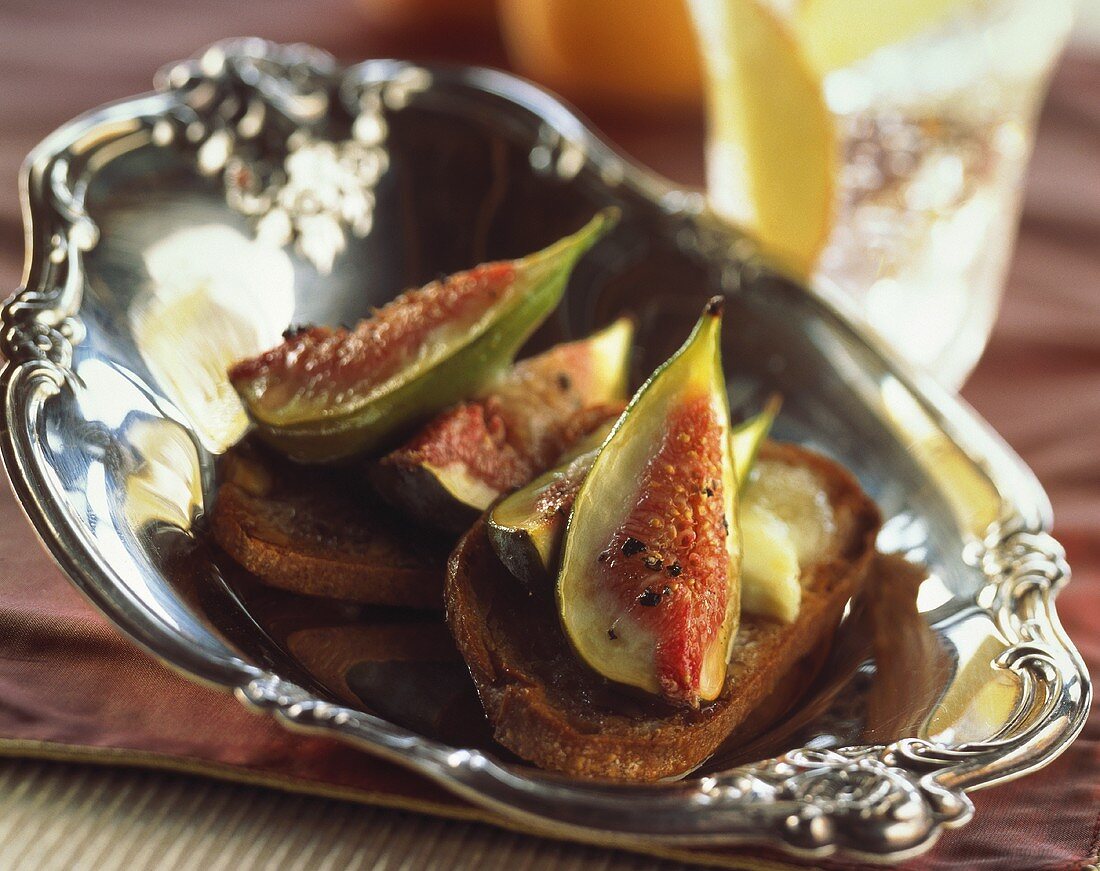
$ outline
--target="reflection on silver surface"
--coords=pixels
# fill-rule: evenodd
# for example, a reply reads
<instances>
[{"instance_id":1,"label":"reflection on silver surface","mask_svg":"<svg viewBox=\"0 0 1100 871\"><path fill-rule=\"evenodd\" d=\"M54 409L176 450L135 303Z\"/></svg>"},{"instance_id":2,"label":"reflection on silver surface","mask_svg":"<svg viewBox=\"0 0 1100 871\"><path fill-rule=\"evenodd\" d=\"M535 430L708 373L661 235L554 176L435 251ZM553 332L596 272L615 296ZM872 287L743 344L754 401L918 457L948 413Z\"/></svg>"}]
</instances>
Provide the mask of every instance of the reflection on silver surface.
<instances>
[{"instance_id":1,"label":"reflection on silver surface","mask_svg":"<svg viewBox=\"0 0 1100 871\"><path fill-rule=\"evenodd\" d=\"M175 422L161 418L137 418L132 421L122 434L133 455L131 466L122 477L123 509L127 526L136 531L164 525L189 533L196 516L200 515L203 505L201 472L191 436L184 427Z\"/></svg>"},{"instance_id":2,"label":"reflection on silver surface","mask_svg":"<svg viewBox=\"0 0 1100 871\"><path fill-rule=\"evenodd\" d=\"M1085 667L1059 626L1052 599L1069 574L1060 547L1048 536L1050 506L1032 475L973 412L867 340L825 288L815 296L762 268L750 248L700 211L700 199L630 167L547 94L498 72L430 69L384 60L341 70L322 52L249 40L221 45L162 74L159 92L97 111L55 132L27 160L23 185L31 245L23 290L3 310L4 459L16 490L49 550L81 589L125 631L161 658L297 725L338 736L429 776L471 800L549 831L622 840L723 844L757 841L802 854L846 853L889 861L927 849L944 826L963 824L972 810L964 791L1023 774L1052 760L1082 728L1091 695ZM242 420L220 377L225 359L270 341L289 321L350 321L409 285L485 260L538 249L610 202L623 208L623 224L579 266L562 311L534 340L543 344L585 332L627 308L639 317L640 373L669 354L709 294L728 293L725 347L733 409L746 411L773 389L787 398L777 434L823 450L849 466L890 517L879 543L923 567L903 663L927 665L918 704L906 703L906 683L883 678L869 688L859 720L836 716L836 733L790 736L766 761L727 769L717 763L676 783L630 786L563 780L474 747L447 745L315 692L300 664L246 613L192 527L212 493L214 454L239 434ZM383 155L358 189L332 180L340 239L330 224L308 245L295 235L263 229L271 211L254 207L236 185L241 167L262 167L274 180L305 142L339 162L356 140ZM868 678L862 647L851 647L847 675Z\"/></svg>"},{"instance_id":3,"label":"reflection on silver surface","mask_svg":"<svg viewBox=\"0 0 1100 871\"><path fill-rule=\"evenodd\" d=\"M294 267L279 245L250 240L239 230L215 224L181 228L150 245L141 255L149 278L149 293L137 295L129 309L130 330L137 348L154 381L186 419L206 449L219 454L242 437L249 423L243 407L225 374L232 363L272 347L290 323L294 312Z\"/></svg>"},{"instance_id":4,"label":"reflection on silver surface","mask_svg":"<svg viewBox=\"0 0 1100 871\"><path fill-rule=\"evenodd\" d=\"M297 251L324 274L331 272L335 258L346 249L346 228L359 239L369 233L373 218L373 188L386 168L386 152L376 145L350 141L333 143L302 136L288 140L289 151L281 169L262 187L255 169L238 160L226 167L227 201L245 215L258 218L256 228L257 238L274 245L295 243Z\"/></svg>"}]
</instances>

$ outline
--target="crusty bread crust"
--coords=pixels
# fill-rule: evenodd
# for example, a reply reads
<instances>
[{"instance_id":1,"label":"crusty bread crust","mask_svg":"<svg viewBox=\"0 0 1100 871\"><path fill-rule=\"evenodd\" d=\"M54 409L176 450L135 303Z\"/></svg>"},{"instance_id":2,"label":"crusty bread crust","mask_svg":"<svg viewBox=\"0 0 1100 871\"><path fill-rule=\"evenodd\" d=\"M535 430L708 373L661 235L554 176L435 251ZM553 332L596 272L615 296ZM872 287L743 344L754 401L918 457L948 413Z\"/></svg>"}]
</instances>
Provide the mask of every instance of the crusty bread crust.
<instances>
[{"instance_id":1,"label":"crusty bread crust","mask_svg":"<svg viewBox=\"0 0 1100 871\"><path fill-rule=\"evenodd\" d=\"M571 651L561 629L551 591L531 593L509 574L491 550L482 518L462 539L450 559L445 595L447 620L470 671L498 743L543 768L580 776L649 781L684 773L704 761L735 728L766 701L800 661L832 635L848 600L861 584L874 551L874 542L881 520L877 508L846 469L817 454L797 446L766 443L760 458L809 467L819 478L833 508L837 528L828 554L803 570L803 599L797 620L790 625L746 615L742 619L722 696L696 710L675 708L655 698L642 698L613 686L583 665Z\"/></svg>"},{"instance_id":2,"label":"crusty bread crust","mask_svg":"<svg viewBox=\"0 0 1100 871\"><path fill-rule=\"evenodd\" d=\"M369 490L350 473L293 466L249 456L237 459L237 470L218 489L208 525L215 540L226 553L264 584L296 593L372 604L431 609L441 609L447 543L438 536L390 519L369 505Z\"/></svg>"}]
</instances>

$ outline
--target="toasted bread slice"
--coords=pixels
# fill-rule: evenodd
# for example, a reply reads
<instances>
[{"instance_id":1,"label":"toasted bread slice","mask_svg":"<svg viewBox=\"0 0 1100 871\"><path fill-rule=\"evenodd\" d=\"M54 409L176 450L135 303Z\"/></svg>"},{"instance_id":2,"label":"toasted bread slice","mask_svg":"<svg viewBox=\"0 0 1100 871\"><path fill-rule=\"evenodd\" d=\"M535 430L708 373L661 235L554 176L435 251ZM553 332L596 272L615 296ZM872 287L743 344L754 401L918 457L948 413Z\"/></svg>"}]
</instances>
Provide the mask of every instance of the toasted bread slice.
<instances>
[{"instance_id":1,"label":"toasted bread slice","mask_svg":"<svg viewBox=\"0 0 1100 871\"><path fill-rule=\"evenodd\" d=\"M770 462L808 469L831 505L834 527L816 560L802 569L803 596L797 619L790 625L743 614L722 695L697 709L676 708L656 698L636 696L603 680L579 661L563 636L551 590L531 593L502 566L489 544L483 519L467 533L451 556L446 587L447 620L470 671L498 743L539 766L573 775L649 781L684 773L704 761L733 730L777 692L791 694L790 686L780 686L788 677L805 682L814 670L794 667L833 634L849 598L859 588L874 552L874 540L881 522L879 512L848 471L820 455L795 446L767 443L759 456L764 474Z\"/></svg>"},{"instance_id":2,"label":"toasted bread slice","mask_svg":"<svg viewBox=\"0 0 1100 871\"><path fill-rule=\"evenodd\" d=\"M263 583L295 593L372 604L441 609L447 541L385 514L382 509L372 506L370 490L345 471L298 466L243 448L225 460L225 478L218 490L210 519L210 530L219 546Z\"/></svg>"}]
</instances>

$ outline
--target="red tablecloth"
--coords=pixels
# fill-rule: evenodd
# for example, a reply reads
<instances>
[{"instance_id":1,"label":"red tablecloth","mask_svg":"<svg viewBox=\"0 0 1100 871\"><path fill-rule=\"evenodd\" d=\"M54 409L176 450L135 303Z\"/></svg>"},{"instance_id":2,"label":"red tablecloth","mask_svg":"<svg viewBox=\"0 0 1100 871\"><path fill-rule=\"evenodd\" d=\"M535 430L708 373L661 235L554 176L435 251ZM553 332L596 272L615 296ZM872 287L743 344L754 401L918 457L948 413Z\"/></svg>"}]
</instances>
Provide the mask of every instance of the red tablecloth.
<instances>
[{"instance_id":1,"label":"red tablecloth","mask_svg":"<svg viewBox=\"0 0 1100 871\"><path fill-rule=\"evenodd\" d=\"M193 685L134 649L92 611L42 553L11 496L0 498L0 751L158 765L466 817L484 816L416 777L332 742L289 735L268 720L254 717L225 695ZM963 394L1033 466L1052 496L1057 517L1056 533L1066 546L1075 577L1058 602L1068 630L1095 673L1100 673L1100 641L1093 627L1100 617L1100 237L1100 63L1077 60L1062 65L1045 113L1030 181L1022 230L1004 307L992 343ZM462 59L500 59L493 46L382 45L363 32L350 10L330 0L310 5L280 0L245 7L202 0L170 14L153 3L113 0L89 9L10 0L0 7L0 288L17 286L24 242L14 179L21 157L49 130L92 105L145 90L156 67L219 37L247 32L280 39L312 41L350 58L374 54L443 54ZM969 826L948 834L931 853L909 864L914 868L977 867L1003 869L1072 868L1096 861L1100 831L1100 718L1094 714L1080 739L1052 767L1019 782L976 794L977 816ZM701 182L700 128L697 121L662 122L597 118L627 152L682 181ZM679 858L744 864L744 855L679 853Z\"/></svg>"}]
</instances>

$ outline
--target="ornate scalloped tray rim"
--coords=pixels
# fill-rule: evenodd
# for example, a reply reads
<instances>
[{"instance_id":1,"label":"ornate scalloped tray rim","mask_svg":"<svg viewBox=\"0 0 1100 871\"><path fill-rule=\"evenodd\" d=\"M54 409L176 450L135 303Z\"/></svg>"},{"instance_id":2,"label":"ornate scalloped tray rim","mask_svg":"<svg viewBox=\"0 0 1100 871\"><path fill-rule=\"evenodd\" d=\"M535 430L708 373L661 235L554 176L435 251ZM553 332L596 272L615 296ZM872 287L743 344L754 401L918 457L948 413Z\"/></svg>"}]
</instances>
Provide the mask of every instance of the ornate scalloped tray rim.
<instances>
[{"instance_id":1,"label":"ornate scalloped tray rim","mask_svg":"<svg viewBox=\"0 0 1100 871\"><path fill-rule=\"evenodd\" d=\"M20 183L29 244L25 285L3 308L0 348L9 360L2 377L5 428L2 453L14 490L51 555L82 591L137 643L187 676L234 691L239 699L295 728L341 737L431 778L461 796L540 831L626 846L640 839L683 846L761 843L803 856L824 856L838 851L873 861L896 861L928 849L944 828L965 824L973 810L965 792L1024 774L1050 762L1082 730L1092 690L1083 663L1058 622L1052 599L1069 574L1061 547L1049 536L1049 504L1034 478L983 423L933 384L896 366L897 376L971 456L981 457L1001 492L1023 494L971 555L988 580L988 595L978 597L1009 644L999 664L1020 674L1026 687L1027 702L997 736L978 744L941 746L917 739L830 751L801 750L717 775L643 787L577 781L500 764L480 752L447 747L359 711L322 701L293 683L231 655L195 649L124 592L107 560L67 524L46 479L33 425L42 404L77 377L71 370L72 348L81 341L81 255L97 243L96 227L83 210L80 185L69 185L70 161L87 160L72 149L76 142L103 144L112 125L152 124L170 108L187 107L189 96L228 82L293 121L306 125L325 112L316 95L350 90L362 70L414 69L406 63L373 61L342 73L327 54L304 46L274 46L258 40L235 40L213 46L201 58L170 67L158 77L159 94L114 103L76 119L50 136L28 157ZM596 138L565 106L528 83L494 71L432 70L434 75L493 93L565 129L564 136L583 137L595 160L665 208L698 199L632 167ZM841 310L844 304L827 293L825 304Z\"/></svg>"}]
</instances>

